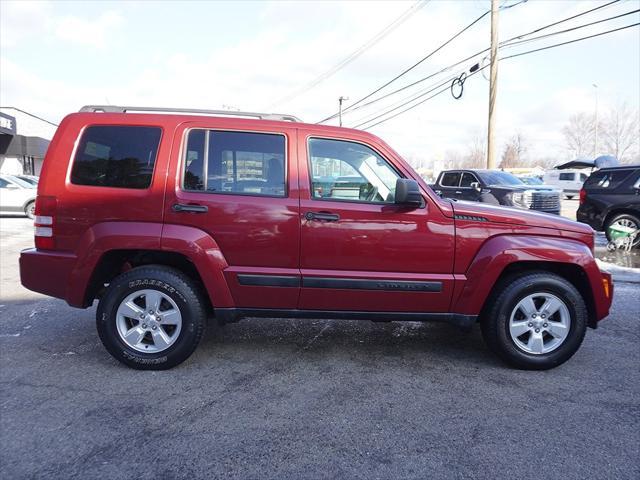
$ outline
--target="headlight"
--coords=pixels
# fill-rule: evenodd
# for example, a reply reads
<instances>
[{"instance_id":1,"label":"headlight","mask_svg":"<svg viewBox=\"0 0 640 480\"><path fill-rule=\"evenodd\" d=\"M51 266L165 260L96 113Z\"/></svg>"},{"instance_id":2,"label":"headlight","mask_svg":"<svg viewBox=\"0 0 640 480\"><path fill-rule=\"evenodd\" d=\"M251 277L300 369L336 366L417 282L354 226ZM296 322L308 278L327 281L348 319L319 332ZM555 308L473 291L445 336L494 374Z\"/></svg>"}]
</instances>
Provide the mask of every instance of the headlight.
<instances>
[{"instance_id":1,"label":"headlight","mask_svg":"<svg viewBox=\"0 0 640 480\"><path fill-rule=\"evenodd\" d=\"M514 192L507 194L507 198L511 201L512 205L521 208L530 209L533 199L533 195L531 190L527 190L522 192Z\"/></svg>"}]
</instances>

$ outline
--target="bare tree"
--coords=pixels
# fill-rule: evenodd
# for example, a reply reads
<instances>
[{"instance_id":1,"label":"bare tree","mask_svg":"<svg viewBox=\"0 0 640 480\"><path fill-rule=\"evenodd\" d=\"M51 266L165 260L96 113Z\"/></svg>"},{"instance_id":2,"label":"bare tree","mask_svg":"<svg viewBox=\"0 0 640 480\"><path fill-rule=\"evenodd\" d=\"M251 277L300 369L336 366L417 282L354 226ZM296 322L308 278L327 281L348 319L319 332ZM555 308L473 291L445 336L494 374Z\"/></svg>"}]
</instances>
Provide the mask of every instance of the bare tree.
<instances>
[{"instance_id":1,"label":"bare tree","mask_svg":"<svg viewBox=\"0 0 640 480\"><path fill-rule=\"evenodd\" d=\"M565 145L571 156L578 157L590 156L593 150L595 124L593 116L583 113L578 113L570 117L569 122L563 129L563 133L565 138Z\"/></svg>"},{"instance_id":2,"label":"bare tree","mask_svg":"<svg viewBox=\"0 0 640 480\"><path fill-rule=\"evenodd\" d=\"M486 151L487 153L486 135L476 134L471 140L468 147L467 154L463 157L460 168L482 168L486 166Z\"/></svg>"},{"instance_id":3,"label":"bare tree","mask_svg":"<svg viewBox=\"0 0 640 480\"><path fill-rule=\"evenodd\" d=\"M505 147L500 164L500 168L510 168L527 166L527 162L525 158L527 148L526 147L524 138L522 134L517 133L511 137L511 138Z\"/></svg>"},{"instance_id":4,"label":"bare tree","mask_svg":"<svg viewBox=\"0 0 640 480\"><path fill-rule=\"evenodd\" d=\"M603 143L607 153L614 155L621 163L628 163L633 161L637 157L640 146L640 122L639 117L640 113L637 109L632 110L626 102L611 108L604 120L602 125L603 139Z\"/></svg>"}]
</instances>

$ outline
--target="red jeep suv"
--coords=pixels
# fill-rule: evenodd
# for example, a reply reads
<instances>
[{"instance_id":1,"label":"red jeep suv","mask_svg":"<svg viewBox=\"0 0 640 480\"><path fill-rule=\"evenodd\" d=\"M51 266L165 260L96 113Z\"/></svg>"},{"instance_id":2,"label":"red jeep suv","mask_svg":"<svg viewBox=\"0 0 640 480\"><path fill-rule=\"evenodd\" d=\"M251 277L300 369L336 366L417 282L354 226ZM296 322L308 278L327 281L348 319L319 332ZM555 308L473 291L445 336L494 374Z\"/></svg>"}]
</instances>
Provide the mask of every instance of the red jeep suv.
<instances>
[{"instance_id":1,"label":"red jeep suv","mask_svg":"<svg viewBox=\"0 0 640 480\"><path fill-rule=\"evenodd\" d=\"M587 329L608 315L613 293L611 276L600 271L593 257L594 237L591 227L555 216L518 209L439 198L395 151L374 135L358 130L301 123L296 117L247 113L122 107L90 106L63 119L46 154L36 201L35 248L20 253L21 281L26 288L65 300L70 306L87 308L98 298L97 331L107 350L119 361L137 369L168 369L189 358L202 336L209 316L219 325L246 317L276 317L366 319L377 321L443 321L464 327L479 323L488 346L511 365L526 369L549 369L569 359L579 347Z\"/></svg>"}]
</instances>

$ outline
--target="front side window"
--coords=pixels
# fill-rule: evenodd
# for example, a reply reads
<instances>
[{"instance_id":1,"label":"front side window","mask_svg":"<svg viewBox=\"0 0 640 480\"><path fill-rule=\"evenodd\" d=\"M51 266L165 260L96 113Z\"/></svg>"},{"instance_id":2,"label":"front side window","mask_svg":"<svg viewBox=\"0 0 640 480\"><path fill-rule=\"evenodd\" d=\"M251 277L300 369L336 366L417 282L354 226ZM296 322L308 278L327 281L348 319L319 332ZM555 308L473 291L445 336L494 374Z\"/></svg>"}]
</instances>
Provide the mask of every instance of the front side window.
<instances>
[{"instance_id":1,"label":"front side window","mask_svg":"<svg viewBox=\"0 0 640 480\"><path fill-rule=\"evenodd\" d=\"M285 136L277 134L198 130L191 130L188 135L187 144L184 161L184 176L183 185L185 190L246 195L256 195L284 197L286 193L285 182Z\"/></svg>"},{"instance_id":2,"label":"front side window","mask_svg":"<svg viewBox=\"0 0 640 480\"><path fill-rule=\"evenodd\" d=\"M478 183L478 181L473 174L466 172L464 172L462 176L462 181L461 179L460 187L466 188L470 188L472 183Z\"/></svg>"},{"instance_id":3,"label":"front side window","mask_svg":"<svg viewBox=\"0 0 640 480\"><path fill-rule=\"evenodd\" d=\"M71 183L78 185L143 189L150 186L158 148L161 136L161 129L157 127L135 126L91 126L86 128L81 137L75 156L71 174Z\"/></svg>"},{"instance_id":4,"label":"front side window","mask_svg":"<svg viewBox=\"0 0 640 480\"><path fill-rule=\"evenodd\" d=\"M396 182L400 176L383 158L370 148L358 143L340 140L318 139L311 138L309 142L309 148L312 196L314 199L343 200L378 203L394 203Z\"/></svg>"}]
</instances>

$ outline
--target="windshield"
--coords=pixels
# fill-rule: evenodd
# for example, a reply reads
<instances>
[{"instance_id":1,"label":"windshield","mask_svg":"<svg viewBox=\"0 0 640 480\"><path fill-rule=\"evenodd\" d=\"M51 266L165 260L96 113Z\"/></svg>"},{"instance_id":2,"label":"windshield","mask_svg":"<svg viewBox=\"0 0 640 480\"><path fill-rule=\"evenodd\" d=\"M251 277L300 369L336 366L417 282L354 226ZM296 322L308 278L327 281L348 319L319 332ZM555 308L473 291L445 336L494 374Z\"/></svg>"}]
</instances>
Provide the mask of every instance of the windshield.
<instances>
[{"instance_id":1,"label":"windshield","mask_svg":"<svg viewBox=\"0 0 640 480\"><path fill-rule=\"evenodd\" d=\"M485 172L478 172L484 183L488 185L523 185L524 183L519 179L513 175L509 173L501 171L489 171Z\"/></svg>"},{"instance_id":2,"label":"windshield","mask_svg":"<svg viewBox=\"0 0 640 480\"><path fill-rule=\"evenodd\" d=\"M24 188L27 188L32 189L36 186L25 181L24 180L14 176L9 176L10 180Z\"/></svg>"}]
</instances>

